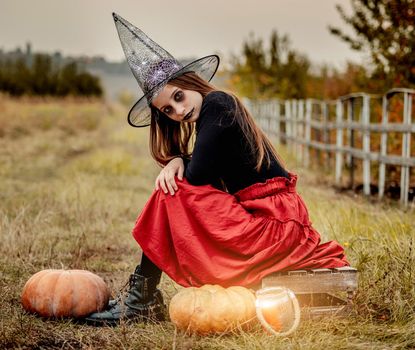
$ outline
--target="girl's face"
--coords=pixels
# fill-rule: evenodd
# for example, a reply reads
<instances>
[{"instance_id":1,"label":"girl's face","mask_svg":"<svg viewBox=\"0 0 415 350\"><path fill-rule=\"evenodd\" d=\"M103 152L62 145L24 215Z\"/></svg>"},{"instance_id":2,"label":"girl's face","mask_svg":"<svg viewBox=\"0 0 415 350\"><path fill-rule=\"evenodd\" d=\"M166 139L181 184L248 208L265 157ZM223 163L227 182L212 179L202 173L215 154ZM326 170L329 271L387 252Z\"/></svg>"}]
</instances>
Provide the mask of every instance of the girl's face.
<instances>
[{"instance_id":1,"label":"girl's face","mask_svg":"<svg viewBox=\"0 0 415 350\"><path fill-rule=\"evenodd\" d=\"M203 100L203 97L200 93L193 90L186 90L169 84L168 83L152 101L153 106L155 107L171 119L178 122L195 122L199 117L200 112Z\"/></svg>"}]
</instances>

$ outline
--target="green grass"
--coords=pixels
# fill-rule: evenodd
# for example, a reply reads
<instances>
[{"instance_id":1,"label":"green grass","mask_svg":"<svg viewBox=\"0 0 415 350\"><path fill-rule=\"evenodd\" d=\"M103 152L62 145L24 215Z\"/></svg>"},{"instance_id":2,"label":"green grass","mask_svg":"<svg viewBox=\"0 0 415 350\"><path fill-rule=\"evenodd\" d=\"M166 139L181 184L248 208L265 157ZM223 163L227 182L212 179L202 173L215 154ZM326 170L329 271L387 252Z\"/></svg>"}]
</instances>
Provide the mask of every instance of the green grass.
<instances>
[{"instance_id":1,"label":"green grass","mask_svg":"<svg viewBox=\"0 0 415 350\"><path fill-rule=\"evenodd\" d=\"M98 101L72 100L16 100L0 97L0 301L0 348L41 349L45 348L172 349L390 349L415 348L415 251L414 208L402 209L395 203L372 203L368 200L348 194L339 194L327 184L327 175L316 173L297 167L296 162L283 148L279 150L290 168L299 175L299 190L308 206L314 226L321 232L323 241L335 239L344 245L349 259L360 271L360 283L352 314L349 318L303 321L294 336L282 339L269 336L258 326L250 332L237 332L227 335L198 337L176 332L173 323L123 325L117 328L96 328L59 320L45 320L24 312L20 304L20 294L27 279L37 271L47 268L87 269L103 277L115 294L123 285L139 260L140 250L130 233L134 222L152 190L154 180L159 170L149 156L147 130L129 128L125 120L125 109ZM166 301L170 300L180 287L163 274L162 288Z\"/></svg>"}]
</instances>

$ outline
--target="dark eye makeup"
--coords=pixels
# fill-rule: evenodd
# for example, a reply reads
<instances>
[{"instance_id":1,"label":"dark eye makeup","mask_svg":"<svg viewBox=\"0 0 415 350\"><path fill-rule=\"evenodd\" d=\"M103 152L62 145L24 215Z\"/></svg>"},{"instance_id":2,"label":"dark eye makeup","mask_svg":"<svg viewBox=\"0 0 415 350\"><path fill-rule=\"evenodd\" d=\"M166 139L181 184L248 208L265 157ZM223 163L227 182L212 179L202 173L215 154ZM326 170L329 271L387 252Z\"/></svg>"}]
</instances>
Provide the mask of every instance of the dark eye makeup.
<instances>
[{"instance_id":1,"label":"dark eye makeup","mask_svg":"<svg viewBox=\"0 0 415 350\"><path fill-rule=\"evenodd\" d=\"M183 91L179 90L174 94L174 100L177 102L183 101L184 95ZM163 110L164 113L166 114L170 114L172 110L173 109L169 106L166 106Z\"/></svg>"},{"instance_id":2,"label":"dark eye makeup","mask_svg":"<svg viewBox=\"0 0 415 350\"><path fill-rule=\"evenodd\" d=\"M183 97L183 92L181 91L177 91L174 96L175 101L181 101Z\"/></svg>"}]
</instances>

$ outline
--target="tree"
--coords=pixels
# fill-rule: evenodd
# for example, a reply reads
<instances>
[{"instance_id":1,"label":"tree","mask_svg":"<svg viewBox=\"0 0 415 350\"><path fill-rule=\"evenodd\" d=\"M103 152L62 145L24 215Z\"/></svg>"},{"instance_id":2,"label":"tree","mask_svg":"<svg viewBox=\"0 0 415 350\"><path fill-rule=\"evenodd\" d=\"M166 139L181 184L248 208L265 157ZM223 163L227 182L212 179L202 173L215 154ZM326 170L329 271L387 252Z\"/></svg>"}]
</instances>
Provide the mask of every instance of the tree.
<instances>
[{"instance_id":1,"label":"tree","mask_svg":"<svg viewBox=\"0 0 415 350\"><path fill-rule=\"evenodd\" d=\"M95 77L88 73L84 72L77 74L76 81L76 83L77 95L84 96L102 96L103 92L102 88L100 84L99 78Z\"/></svg>"},{"instance_id":2,"label":"tree","mask_svg":"<svg viewBox=\"0 0 415 350\"><path fill-rule=\"evenodd\" d=\"M351 62L347 62L345 68L341 70L326 64L319 67L314 67L314 73L309 76L307 80L307 97L318 99L335 99L353 92L366 91L375 91L373 84L377 82L369 78L368 73L363 65L358 64Z\"/></svg>"},{"instance_id":3,"label":"tree","mask_svg":"<svg viewBox=\"0 0 415 350\"><path fill-rule=\"evenodd\" d=\"M4 59L0 56L0 92L3 91L13 96L31 95L46 96L65 96L69 95L78 96L102 96L103 90L99 78L88 73L78 70L77 62L71 62L60 68L58 65L54 64L51 56L46 54L34 54L32 65L27 63L27 58L21 55L14 59Z\"/></svg>"},{"instance_id":4,"label":"tree","mask_svg":"<svg viewBox=\"0 0 415 350\"><path fill-rule=\"evenodd\" d=\"M336 7L343 20L353 28L355 36L346 34L337 27L329 26L330 32L349 44L353 50L369 52L374 67L373 78L382 83L382 89L394 87L394 85L415 86L415 42L414 38L415 22L415 0L351 0L353 14L347 15L342 7L338 4Z\"/></svg>"},{"instance_id":5,"label":"tree","mask_svg":"<svg viewBox=\"0 0 415 350\"><path fill-rule=\"evenodd\" d=\"M288 36L280 36L276 31L272 31L270 39L269 50L264 50L262 39L256 39L253 34L244 42L241 57L233 57L233 67L231 71L231 82L239 92L242 95L252 98L266 98L270 97L291 98L304 98L306 94L306 82L310 65L309 61L306 57L291 49Z\"/></svg>"},{"instance_id":6,"label":"tree","mask_svg":"<svg viewBox=\"0 0 415 350\"><path fill-rule=\"evenodd\" d=\"M31 77L31 73L29 68L23 58L18 58L12 65L11 63L11 68L8 72L9 78L9 89L12 95L16 96L20 96L24 94L32 91Z\"/></svg>"},{"instance_id":7,"label":"tree","mask_svg":"<svg viewBox=\"0 0 415 350\"><path fill-rule=\"evenodd\" d=\"M52 65L52 61L50 56L45 54L35 54L33 64L31 68L31 90L34 95L53 95L55 91L56 87L56 83L54 81L54 74Z\"/></svg>"},{"instance_id":8,"label":"tree","mask_svg":"<svg viewBox=\"0 0 415 350\"><path fill-rule=\"evenodd\" d=\"M64 65L60 71L59 71L57 87L57 95L62 96L70 95L85 96L102 96L103 92L100 82L99 78L96 77L86 72L79 71L78 66L76 62L71 62Z\"/></svg>"}]
</instances>

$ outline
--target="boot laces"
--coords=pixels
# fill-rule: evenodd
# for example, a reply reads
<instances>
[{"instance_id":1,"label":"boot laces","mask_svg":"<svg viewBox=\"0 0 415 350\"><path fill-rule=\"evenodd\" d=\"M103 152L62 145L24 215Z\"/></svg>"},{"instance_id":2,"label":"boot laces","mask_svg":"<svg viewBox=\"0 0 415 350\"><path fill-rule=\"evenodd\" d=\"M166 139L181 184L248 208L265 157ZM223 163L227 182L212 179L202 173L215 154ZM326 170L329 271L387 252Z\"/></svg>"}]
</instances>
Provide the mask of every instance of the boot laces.
<instances>
[{"instance_id":1,"label":"boot laces","mask_svg":"<svg viewBox=\"0 0 415 350\"><path fill-rule=\"evenodd\" d=\"M139 277L142 277L144 280L143 292L143 296L146 298L148 294L148 278L146 278L137 274L133 273L134 274L131 274L128 280L121 289L119 293L117 295L115 299L117 301L117 305L121 300L128 298L129 293L130 291L138 281ZM127 287L128 285L128 289L127 291ZM122 295L125 294L125 296Z\"/></svg>"},{"instance_id":2,"label":"boot laces","mask_svg":"<svg viewBox=\"0 0 415 350\"><path fill-rule=\"evenodd\" d=\"M114 299L116 303L110 308L112 308L116 307L121 301L126 299L128 296L129 291L134 284L137 280L137 277L133 277L137 275L131 274L128 281L127 279L127 281L121 288ZM129 286L128 290L126 290L127 288L127 286ZM125 297L124 295L125 293Z\"/></svg>"},{"instance_id":3,"label":"boot laces","mask_svg":"<svg viewBox=\"0 0 415 350\"><path fill-rule=\"evenodd\" d=\"M129 285L129 289L133 288L133 287L136 283L138 280L139 275L135 274L131 274L128 281L127 282L124 286L123 289L125 289L127 285Z\"/></svg>"}]
</instances>

